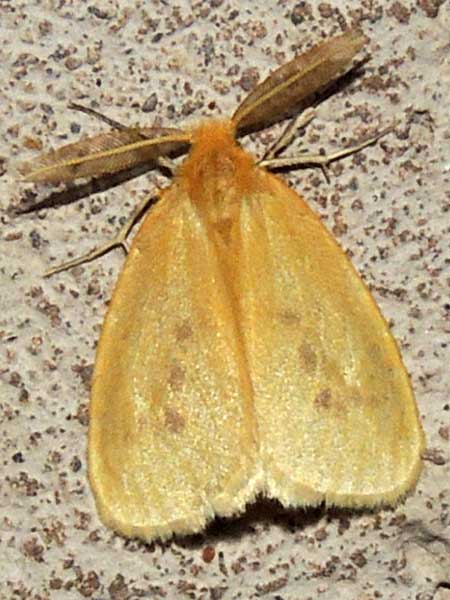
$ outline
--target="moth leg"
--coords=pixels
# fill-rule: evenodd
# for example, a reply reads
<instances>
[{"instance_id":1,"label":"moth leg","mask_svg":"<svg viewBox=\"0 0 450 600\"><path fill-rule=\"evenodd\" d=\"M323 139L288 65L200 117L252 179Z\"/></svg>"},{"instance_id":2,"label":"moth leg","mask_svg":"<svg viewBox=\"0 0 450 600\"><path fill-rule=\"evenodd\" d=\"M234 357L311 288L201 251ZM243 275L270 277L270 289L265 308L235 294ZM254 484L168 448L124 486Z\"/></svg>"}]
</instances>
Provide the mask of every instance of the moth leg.
<instances>
[{"instance_id":1,"label":"moth leg","mask_svg":"<svg viewBox=\"0 0 450 600\"><path fill-rule=\"evenodd\" d=\"M287 167L296 167L306 165L319 166L322 170L327 181L330 181L327 170L330 163L355 153L375 143L381 138L393 130L393 124L373 137L357 145L351 147L328 155L314 154L308 155L306 154L293 157L263 159L258 166L273 169Z\"/></svg>"},{"instance_id":2,"label":"moth leg","mask_svg":"<svg viewBox=\"0 0 450 600\"><path fill-rule=\"evenodd\" d=\"M156 158L156 161L159 167L168 170L171 178L174 176L176 171L176 163L168 157L163 156Z\"/></svg>"},{"instance_id":3,"label":"moth leg","mask_svg":"<svg viewBox=\"0 0 450 600\"><path fill-rule=\"evenodd\" d=\"M130 127L126 126L119 122L115 120L110 118L96 110L91 108L71 101L68 106L69 109L84 113L97 119L107 124L114 129L125 131L130 129Z\"/></svg>"},{"instance_id":4,"label":"moth leg","mask_svg":"<svg viewBox=\"0 0 450 600\"><path fill-rule=\"evenodd\" d=\"M304 127L312 121L316 117L316 112L312 107L304 111L299 115L292 119L276 141L267 149L259 163L260 165L262 161L274 159L278 153L285 149L290 145L300 129Z\"/></svg>"},{"instance_id":5,"label":"moth leg","mask_svg":"<svg viewBox=\"0 0 450 600\"><path fill-rule=\"evenodd\" d=\"M49 277L56 273L61 272L84 263L89 262L105 254L116 247L121 247L127 255L128 249L126 244L126 240L132 228L141 217L148 207L159 196L153 193L146 196L133 212L125 224L112 240L99 247L92 250L84 255L61 264L47 271L43 277Z\"/></svg>"}]
</instances>

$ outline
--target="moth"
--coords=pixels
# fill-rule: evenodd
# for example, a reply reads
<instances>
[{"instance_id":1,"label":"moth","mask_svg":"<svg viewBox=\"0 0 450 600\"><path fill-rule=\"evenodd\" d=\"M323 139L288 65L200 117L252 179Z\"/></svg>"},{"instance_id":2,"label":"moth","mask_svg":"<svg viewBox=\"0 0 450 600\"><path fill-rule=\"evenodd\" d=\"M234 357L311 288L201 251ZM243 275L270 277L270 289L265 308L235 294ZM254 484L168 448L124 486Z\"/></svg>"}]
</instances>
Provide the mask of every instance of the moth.
<instances>
[{"instance_id":1,"label":"moth","mask_svg":"<svg viewBox=\"0 0 450 600\"><path fill-rule=\"evenodd\" d=\"M236 141L241 136L281 120L346 71L365 42L363 34L350 30L307 51L276 70L250 93L229 119L207 121L189 129L128 128L110 120L111 130L40 156L24 168L29 182L54 183L110 174L142 164L171 166L167 158L187 152L187 157L175 170L172 184L158 193L159 200L147 213L133 241L107 313L97 352L90 408L89 445L89 478L102 522L121 534L149 540L200 531L215 517L240 514L258 494L277 499L285 506L373 507L396 504L416 483L420 473L424 437L411 384L397 345L370 292L335 239L302 198L271 170L308 163L321 166L366 147L374 139L330 156L281 156L299 126L312 117L307 111L293 121L263 159L257 160ZM147 198L113 243L51 271L66 269L123 242L137 216L143 213Z\"/></svg>"}]
</instances>

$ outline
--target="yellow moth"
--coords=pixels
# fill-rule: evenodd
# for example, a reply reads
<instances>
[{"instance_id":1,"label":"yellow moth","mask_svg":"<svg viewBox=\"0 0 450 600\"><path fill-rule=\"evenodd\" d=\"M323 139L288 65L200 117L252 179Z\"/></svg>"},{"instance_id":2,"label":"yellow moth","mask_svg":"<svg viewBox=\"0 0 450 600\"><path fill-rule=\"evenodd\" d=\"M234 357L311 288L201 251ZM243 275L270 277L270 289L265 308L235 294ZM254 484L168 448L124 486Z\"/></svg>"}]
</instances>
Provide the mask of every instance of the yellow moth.
<instances>
[{"instance_id":1,"label":"yellow moth","mask_svg":"<svg viewBox=\"0 0 450 600\"><path fill-rule=\"evenodd\" d=\"M306 162L323 164L374 142L327 157L277 158L293 133L289 130L267 158L258 162L236 142L238 136L279 120L345 71L365 42L361 33L351 31L320 44L274 72L246 98L230 119L205 123L191 129L128 128L112 121L113 130L43 155L26 168L28 181L57 182L111 173L143 163L160 164L168 157L190 151L169 187L159 192L159 201L146 216L132 244L105 321L97 353L90 409L89 477L102 521L119 533L148 540L201 531L214 516L234 516L259 494L278 499L285 506L312 506L320 503L344 507L371 507L395 504L414 486L419 476L424 439L413 392L397 345L372 296L336 241L302 198L267 169ZM128 225L112 245L121 243L132 225ZM105 251L105 247L83 258L89 259ZM82 259L61 266L66 269Z\"/></svg>"}]
</instances>

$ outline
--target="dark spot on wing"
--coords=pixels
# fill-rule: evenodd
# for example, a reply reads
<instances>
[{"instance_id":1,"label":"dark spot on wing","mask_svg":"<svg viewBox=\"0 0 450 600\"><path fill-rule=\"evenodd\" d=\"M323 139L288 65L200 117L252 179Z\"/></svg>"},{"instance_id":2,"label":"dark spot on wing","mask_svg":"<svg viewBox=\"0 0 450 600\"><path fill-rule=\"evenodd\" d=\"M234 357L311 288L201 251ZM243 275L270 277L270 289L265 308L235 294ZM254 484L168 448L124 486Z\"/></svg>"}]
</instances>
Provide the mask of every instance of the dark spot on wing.
<instances>
[{"instance_id":1,"label":"dark spot on wing","mask_svg":"<svg viewBox=\"0 0 450 600\"><path fill-rule=\"evenodd\" d=\"M311 345L305 340L299 347L298 349L301 366L306 370L310 372L314 372L317 367L317 356L315 351Z\"/></svg>"},{"instance_id":2,"label":"dark spot on wing","mask_svg":"<svg viewBox=\"0 0 450 600\"><path fill-rule=\"evenodd\" d=\"M184 417L178 412L174 409L170 408L165 408L164 410L165 424L166 428L171 432L176 434L181 433L184 429L186 425L186 421Z\"/></svg>"},{"instance_id":3,"label":"dark spot on wing","mask_svg":"<svg viewBox=\"0 0 450 600\"><path fill-rule=\"evenodd\" d=\"M325 409L329 409L331 405L332 399L332 394L330 389L329 388L325 388L319 392L316 397L314 401L314 403L317 407Z\"/></svg>"},{"instance_id":4,"label":"dark spot on wing","mask_svg":"<svg viewBox=\"0 0 450 600\"><path fill-rule=\"evenodd\" d=\"M171 366L169 374L168 383L171 389L176 392L181 390L184 384L185 379L186 375L185 370L180 363L174 362Z\"/></svg>"},{"instance_id":5,"label":"dark spot on wing","mask_svg":"<svg viewBox=\"0 0 450 600\"><path fill-rule=\"evenodd\" d=\"M231 238L231 234L233 226L233 221L229 218L224 218L219 220L215 224L215 229L216 231L227 246L230 244Z\"/></svg>"},{"instance_id":6,"label":"dark spot on wing","mask_svg":"<svg viewBox=\"0 0 450 600\"><path fill-rule=\"evenodd\" d=\"M300 313L288 309L286 310L280 311L278 314L279 319L284 323L290 325L297 325L301 323L302 319L302 317Z\"/></svg>"},{"instance_id":7,"label":"dark spot on wing","mask_svg":"<svg viewBox=\"0 0 450 600\"><path fill-rule=\"evenodd\" d=\"M189 339L193 336L193 331L192 327L187 319L176 325L175 330L175 337L177 342L183 342Z\"/></svg>"}]
</instances>

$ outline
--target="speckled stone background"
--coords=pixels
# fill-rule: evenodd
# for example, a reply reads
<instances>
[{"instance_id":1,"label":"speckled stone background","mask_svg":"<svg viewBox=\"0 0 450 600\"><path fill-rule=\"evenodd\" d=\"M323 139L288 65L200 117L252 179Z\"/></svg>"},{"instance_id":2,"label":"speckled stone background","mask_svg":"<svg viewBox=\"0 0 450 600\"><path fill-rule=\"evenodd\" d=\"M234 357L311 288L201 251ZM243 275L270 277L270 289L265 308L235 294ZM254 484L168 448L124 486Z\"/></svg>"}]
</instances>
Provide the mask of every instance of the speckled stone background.
<instances>
[{"instance_id":1,"label":"speckled stone background","mask_svg":"<svg viewBox=\"0 0 450 600\"><path fill-rule=\"evenodd\" d=\"M168 1L0 0L0 127L1 275L0 324L1 362L0 599L133 600L142 598L245 599L450 599L450 402L449 393L450 293L450 187L450 6L441 0L378 0L319 2L211 0L207 2ZM74 203L15 217L12 208L46 199L52 190L19 182L13 163L106 127L102 123L67 109L69 99L95 107L124 123L178 125L231 112L256 82L296 52L353 24L361 27L370 39L366 51L372 58L356 76L320 105L318 116L299 143L312 150L335 150L368 137L396 119L395 130L376 145L333 166L330 185L317 170L297 171L286 176L295 188L302 191L350 253L393 327L412 377L428 441L423 475L414 494L395 510L361 514L316 510L285 512L276 503L258 502L240 519L215 522L204 535L148 545L116 536L99 522L87 479L86 454L90 379L101 323L124 257L118 249L103 258L46 280L41 276L48 267L86 251L111 237L146 191L164 180L154 173ZM275 127L249 139L247 145L260 154L277 133Z\"/></svg>"}]
</instances>

